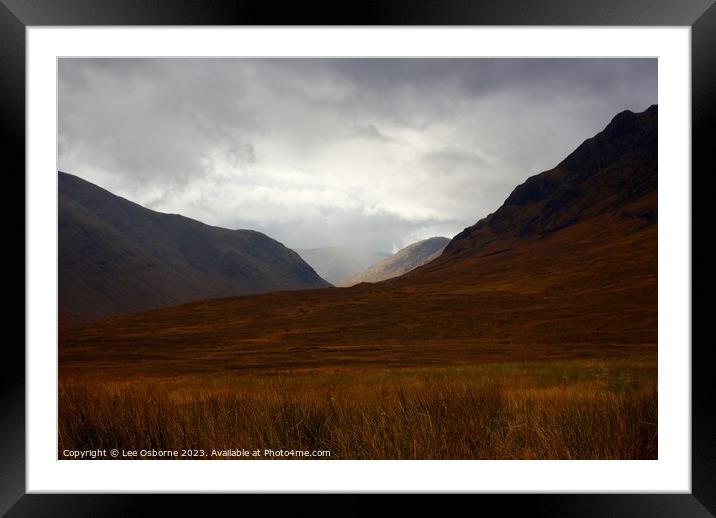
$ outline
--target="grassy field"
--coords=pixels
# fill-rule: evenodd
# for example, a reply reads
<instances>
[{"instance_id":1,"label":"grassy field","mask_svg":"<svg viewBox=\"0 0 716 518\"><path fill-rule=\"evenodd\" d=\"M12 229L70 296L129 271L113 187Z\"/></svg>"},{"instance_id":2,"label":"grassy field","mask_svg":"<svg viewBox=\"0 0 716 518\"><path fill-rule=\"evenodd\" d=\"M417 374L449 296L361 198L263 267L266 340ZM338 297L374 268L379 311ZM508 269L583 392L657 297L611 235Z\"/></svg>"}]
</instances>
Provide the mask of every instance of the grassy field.
<instances>
[{"instance_id":1,"label":"grassy field","mask_svg":"<svg viewBox=\"0 0 716 518\"><path fill-rule=\"evenodd\" d=\"M657 455L657 352L658 346L657 225L642 227L616 213L575 224L549 236L529 241L505 240L461 256L436 261L396 279L354 287L285 292L203 301L113 317L81 327L61 329L59 340L59 450L118 449L159 449L330 450L332 459L654 459Z\"/></svg>"},{"instance_id":2,"label":"grassy field","mask_svg":"<svg viewBox=\"0 0 716 518\"><path fill-rule=\"evenodd\" d=\"M131 382L84 379L61 383L59 403L59 458L64 450L110 449L163 450L204 449L209 460L212 449L328 450L332 459L657 459L657 367L655 355L629 358L567 360L414 368L314 369L221 376L200 375L166 378L138 378Z\"/></svg>"}]
</instances>

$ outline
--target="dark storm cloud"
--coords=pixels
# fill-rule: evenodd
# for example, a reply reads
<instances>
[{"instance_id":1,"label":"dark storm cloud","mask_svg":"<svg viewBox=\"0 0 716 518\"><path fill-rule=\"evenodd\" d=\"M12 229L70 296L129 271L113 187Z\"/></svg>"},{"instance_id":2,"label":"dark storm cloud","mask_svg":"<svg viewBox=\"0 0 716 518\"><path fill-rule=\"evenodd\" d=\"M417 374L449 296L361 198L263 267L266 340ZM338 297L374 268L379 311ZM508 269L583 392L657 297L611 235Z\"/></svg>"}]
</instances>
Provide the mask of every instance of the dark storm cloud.
<instances>
[{"instance_id":1,"label":"dark storm cloud","mask_svg":"<svg viewBox=\"0 0 716 518\"><path fill-rule=\"evenodd\" d=\"M156 210L185 214L214 225L259 229L293 247L351 245L386 251L422 238L440 234L451 236L497 208L515 186L531 175L553 167L586 138L601 130L619 110L641 111L657 101L657 62L651 59L61 59L59 65L59 167Z\"/></svg>"}]
</instances>

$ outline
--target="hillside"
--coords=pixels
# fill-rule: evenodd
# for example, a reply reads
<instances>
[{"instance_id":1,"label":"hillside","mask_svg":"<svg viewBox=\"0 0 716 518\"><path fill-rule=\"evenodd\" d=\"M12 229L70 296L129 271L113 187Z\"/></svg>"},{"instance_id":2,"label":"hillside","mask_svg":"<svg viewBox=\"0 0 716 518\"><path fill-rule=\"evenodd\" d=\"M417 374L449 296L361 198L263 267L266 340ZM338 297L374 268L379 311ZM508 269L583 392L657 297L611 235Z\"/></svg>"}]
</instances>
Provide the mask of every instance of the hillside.
<instances>
[{"instance_id":1,"label":"hillside","mask_svg":"<svg viewBox=\"0 0 716 518\"><path fill-rule=\"evenodd\" d=\"M344 279L360 272L391 255L387 253L368 251L344 247L323 247L308 249L296 249L296 251L322 278L335 285Z\"/></svg>"},{"instance_id":2,"label":"hillside","mask_svg":"<svg viewBox=\"0 0 716 518\"><path fill-rule=\"evenodd\" d=\"M439 257L443 250L451 240L444 237L432 237L412 244L373 265L364 271L335 283L338 286L351 286L363 282L369 282L374 283L402 275Z\"/></svg>"},{"instance_id":3,"label":"hillside","mask_svg":"<svg viewBox=\"0 0 716 518\"><path fill-rule=\"evenodd\" d=\"M657 107L641 113L622 112L601 133L586 141L555 168L527 180L513 191L501 208L456 236L437 259L400 277L378 283L331 290L313 290L206 301L117 318L64 333L60 338L60 375L74 377L103 371L108 377L131 373L160 376L189 372L222 373L250 370L371 365L380 367L397 366L621 356L657 350Z\"/></svg>"},{"instance_id":4,"label":"hillside","mask_svg":"<svg viewBox=\"0 0 716 518\"><path fill-rule=\"evenodd\" d=\"M491 244L513 238L525 238L544 237L576 223L625 208L619 214L625 218L646 224L654 223L656 219L656 204L647 196L657 191L657 106L655 105L639 115L627 110L615 116L605 130L584 142L552 170L533 176L516 188L498 210L456 236L445 250L445 258L477 252ZM638 208L631 205L638 200L646 200Z\"/></svg>"},{"instance_id":5,"label":"hillside","mask_svg":"<svg viewBox=\"0 0 716 518\"><path fill-rule=\"evenodd\" d=\"M84 321L121 313L133 312L209 298L232 296L272 291L325 287L329 285L293 251L261 233L248 230L230 230L210 226L182 216L155 212L113 194L73 175L60 172L58 176L59 195L58 212L59 309L61 322Z\"/></svg>"}]
</instances>

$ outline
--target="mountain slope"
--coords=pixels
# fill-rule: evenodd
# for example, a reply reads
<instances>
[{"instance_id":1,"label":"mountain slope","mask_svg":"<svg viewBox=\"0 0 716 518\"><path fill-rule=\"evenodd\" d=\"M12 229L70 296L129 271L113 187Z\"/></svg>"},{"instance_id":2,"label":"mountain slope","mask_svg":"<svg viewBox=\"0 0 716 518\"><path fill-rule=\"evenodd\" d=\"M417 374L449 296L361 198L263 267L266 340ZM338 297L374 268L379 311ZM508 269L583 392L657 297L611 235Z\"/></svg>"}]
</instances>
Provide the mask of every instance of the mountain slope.
<instances>
[{"instance_id":1,"label":"mountain slope","mask_svg":"<svg viewBox=\"0 0 716 518\"><path fill-rule=\"evenodd\" d=\"M402 276L374 284L364 284L344 289L278 293L201 302L118 318L64 333L60 339L60 375L74 377L103 371L107 376L140 371L164 375L181 372L191 360L191 369L228 373L247 370L374 365L380 367L493 361L618 356L656 352L657 336L657 108L641 113L622 112L598 135L582 144L558 166L519 185L499 210L456 236L437 259ZM151 349L154 356L150 359L142 352ZM202 358L196 361L199 346Z\"/></svg>"},{"instance_id":2,"label":"mountain slope","mask_svg":"<svg viewBox=\"0 0 716 518\"><path fill-rule=\"evenodd\" d=\"M343 247L325 247L309 249L296 249L297 253L324 279L334 284L365 269L388 256L388 253L373 252Z\"/></svg>"},{"instance_id":3,"label":"mountain slope","mask_svg":"<svg viewBox=\"0 0 716 518\"><path fill-rule=\"evenodd\" d=\"M494 242L514 237L527 238L544 236L581 221L586 220L628 204L657 189L657 105L639 114L627 110L615 116L603 132L587 140L552 170L533 176L516 188L497 211L457 235L445 250L446 257L477 251ZM656 220L656 205L650 203L634 212L627 212L624 216L650 223Z\"/></svg>"},{"instance_id":4,"label":"mountain slope","mask_svg":"<svg viewBox=\"0 0 716 518\"><path fill-rule=\"evenodd\" d=\"M328 286L296 253L263 234L248 230L229 230L211 226L177 215L158 213L126 200L77 177L60 172L58 177L59 195L58 203L59 307L63 319L84 320L209 298L231 296L277 290L316 288Z\"/></svg>"},{"instance_id":5,"label":"mountain slope","mask_svg":"<svg viewBox=\"0 0 716 518\"><path fill-rule=\"evenodd\" d=\"M351 286L363 282L377 282L396 277L404 274L431 261L439 256L451 239L443 237L433 237L412 244L400 250L394 254L373 265L361 273L342 280L335 284L339 286Z\"/></svg>"}]
</instances>

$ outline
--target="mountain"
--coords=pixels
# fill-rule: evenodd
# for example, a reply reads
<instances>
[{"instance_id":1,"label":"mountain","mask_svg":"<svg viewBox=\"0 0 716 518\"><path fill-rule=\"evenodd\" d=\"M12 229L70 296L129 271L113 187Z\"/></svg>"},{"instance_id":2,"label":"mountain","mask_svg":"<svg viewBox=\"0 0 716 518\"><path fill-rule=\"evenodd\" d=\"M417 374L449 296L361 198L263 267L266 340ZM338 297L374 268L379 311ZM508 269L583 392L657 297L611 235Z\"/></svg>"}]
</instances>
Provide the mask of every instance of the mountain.
<instances>
[{"instance_id":1,"label":"mountain","mask_svg":"<svg viewBox=\"0 0 716 518\"><path fill-rule=\"evenodd\" d=\"M343 247L322 247L324 248L296 249L297 253L324 279L335 285L344 279L364 270L370 266L391 255L387 253L366 251Z\"/></svg>"},{"instance_id":2,"label":"mountain","mask_svg":"<svg viewBox=\"0 0 716 518\"><path fill-rule=\"evenodd\" d=\"M156 212L117 196L91 183L69 174L58 172L58 203L59 308L62 321L81 321L208 298L232 296L270 291L328 287L327 283L293 251L263 234L249 230L230 230L210 226L182 216Z\"/></svg>"},{"instance_id":3,"label":"mountain","mask_svg":"<svg viewBox=\"0 0 716 518\"><path fill-rule=\"evenodd\" d=\"M373 265L364 271L334 284L341 286L351 286L363 282L377 282L396 277L402 275L439 257L443 250L451 240L444 237L433 237L412 244Z\"/></svg>"},{"instance_id":4,"label":"mountain","mask_svg":"<svg viewBox=\"0 0 716 518\"><path fill-rule=\"evenodd\" d=\"M274 293L201 302L130 315L60 334L60 370L62 377L101 374L116 376L142 371L183 372L188 366L200 372L232 373L264 369L371 366L458 364L482 362L615 357L656 352L658 332L657 106L640 113L623 112L615 116L602 132L584 142L555 168L532 177L514 189L501 208L455 236L437 259L404 275L375 284L362 284L346 289Z\"/></svg>"},{"instance_id":5,"label":"mountain","mask_svg":"<svg viewBox=\"0 0 716 518\"><path fill-rule=\"evenodd\" d=\"M647 198L649 194L657 195L657 106L653 105L646 111L638 114L628 111L620 112L601 133L587 140L552 170L533 176L516 188L498 210L456 236L445 251L446 257L476 252L495 242L516 238L543 237L582 221L594 218L619 208L629 206L631 202L644 198L648 202L625 210L621 216L648 224L656 221L656 201Z\"/></svg>"}]
</instances>

